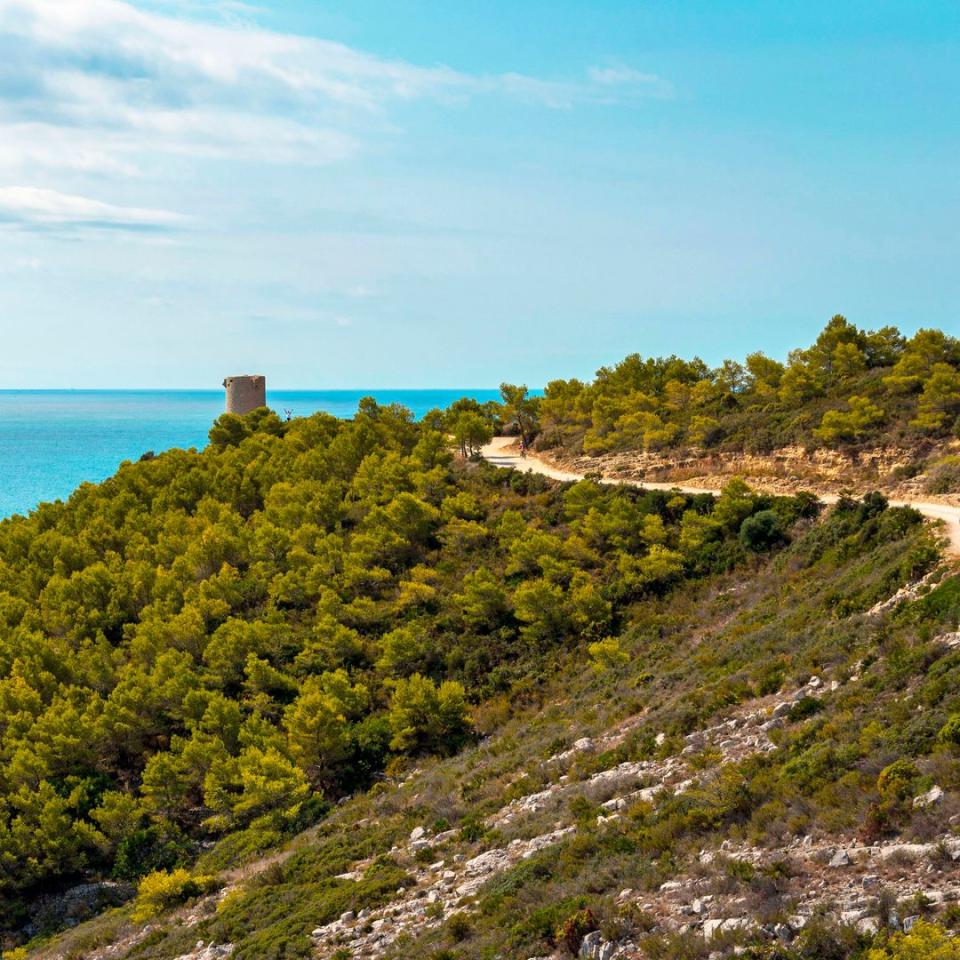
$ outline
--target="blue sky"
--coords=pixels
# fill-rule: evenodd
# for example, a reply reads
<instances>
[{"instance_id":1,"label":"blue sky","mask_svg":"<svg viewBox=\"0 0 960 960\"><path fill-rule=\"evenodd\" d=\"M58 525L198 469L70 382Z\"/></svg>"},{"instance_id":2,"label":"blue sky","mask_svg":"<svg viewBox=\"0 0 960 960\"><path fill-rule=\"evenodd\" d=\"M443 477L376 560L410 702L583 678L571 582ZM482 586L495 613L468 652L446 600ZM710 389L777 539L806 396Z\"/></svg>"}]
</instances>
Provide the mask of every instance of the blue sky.
<instances>
[{"instance_id":1,"label":"blue sky","mask_svg":"<svg viewBox=\"0 0 960 960\"><path fill-rule=\"evenodd\" d=\"M835 311L862 325L938 326L959 335L960 4L953 2L762 2L505 0L385 3L381 0L215 2L211 0L0 0L0 387L216 387L226 373L264 372L275 388L472 386L589 375L630 352L697 354L712 362L760 348L775 356L808 342Z\"/></svg>"}]
</instances>

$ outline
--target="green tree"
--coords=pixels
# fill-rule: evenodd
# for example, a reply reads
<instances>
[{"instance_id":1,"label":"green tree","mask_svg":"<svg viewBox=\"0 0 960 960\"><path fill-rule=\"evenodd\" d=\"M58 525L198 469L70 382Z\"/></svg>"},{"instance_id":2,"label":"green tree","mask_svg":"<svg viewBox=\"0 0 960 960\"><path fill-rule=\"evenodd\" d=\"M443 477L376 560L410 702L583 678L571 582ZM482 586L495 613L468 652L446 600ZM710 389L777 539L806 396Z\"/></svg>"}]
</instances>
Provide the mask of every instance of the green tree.
<instances>
[{"instance_id":1,"label":"green tree","mask_svg":"<svg viewBox=\"0 0 960 960\"><path fill-rule=\"evenodd\" d=\"M815 436L826 443L833 444L840 442L860 440L873 428L882 423L885 415L881 408L865 397L853 396L848 400L848 411L830 410L824 414L819 427L814 432Z\"/></svg>"},{"instance_id":2,"label":"green tree","mask_svg":"<svg viewBox=\"0 0 960 960\"><path fill-rule=\"evenodd\" d=\"M538 410L538 399L530 397L527 385L517 385L502 383L500 389L504 421L508 423L515 423L523 440L529 443L533 440L538 428L537 414Z\"/></svg>"},{"instance_id":3,"label":"green tree","mask_svg":"<svg viewBox=\"0 0 960 960\"><path fill-rule=\"evenodd\" d=\"M305 775L286 757L276 748L262 749L253 746L241 753L237 767L239 792L230 805L230 813L237 822L246 823L269 811L277 811L291 818L296 815L310 791Z\"/></svg>"},{"instance_id":4,"label":"green tree","mask_svg":"<svg viewBox=\"0 0 960 960\"><path fill-rule=\"evenodd\" d=\"M522 637L536 649L541 649L560 641L565 636L568 626L568 620L565 610L563 590L557 585L541 578L528 581L518 587L513 596L513 604L516 616L524 625L521 629Z\"/></svg>"},{"instance_id":5,"label":"green tree","mask_svg":"<svg viewBox=\"0 0 960 960\"><path fill-rule=\"evenodd\" d=\"M464 577L461 592L453 597L465 624L472 630L483 632L491 632L501 625L509 615L509 607L507 595L501 581L488 569L482 567Z\"/></svg>"},{"instance_id":6,"label":"green tree","mask_svg":"<svg viewBox=\"0 0 960 960\"><path fill-rule=\"evenodd\" d=\"M929 376L934 366L943 362L956 366L960 358L960 342L937 330L921 329L906 344L897 362L883 381L890 391L905 393L918 391Z\"/></svg>"},{"instance_id":7,"label":"green tree","mask_svg":"<svg viewBox=\"0 0 960 960\"><path fill-rule=\"evenodd\" d=\"M348 725L343 703L325 689L320 678L309 678L297 699L285 711L284 720L290 752L300 767L315 786L333 786L338 766L348 754L350 746Z\"/></svg>"},{"instance_id":8,"label":"green tree","mask_svg":"<svg viewBox=\"0 0 960 960\"><path fill-rule=\"evenodd\" d=\"M659 545L652 545L645 556L638 557L627 554L620 554L617 560L617 569L619 577L618 588L625 596L635 595L650 590L663 588L680 576L684 566L682 554Z\"/></svg>"},{"instance_id":9,"label":"green tree","mask_svg":"<svg viewBox=\"0 0 960 960\"><path fill-rule=\"evenodd\" d=\"M936 363L931 367L929 375L924 381L922 393L918 402L916 415L910 425L926 432L932 432L940 430L953 421L960 412L960 373L948 363Z\"/></svg>"},{"instance_id":10,"label":"green tree","mask_svg":"<svg viewBox=\"0 0 960 960\"><path fill-rule=\"evenodd\" d=\"M453 425L453 436L462 456L466 458L471 456L478 452L485 444L489 443L493 435L493 428L485 418L478 413L465 412L459 415Z\"/></svg>"},{"instance_id":11,"label":"green tree","mask_svg":"<svg viewBox=\"0 0 960 960\"><path fill-rule=\"evenodd\" d=\"M454 681L444 681L439 687L427 678L416 674L396 682L388 716L392 733L391 746L394 750L414 753L424 750L435 750L448 753L455 751L463 742L471 729L467 716L465 691L462 685Z\"/></svg>"},{"instance_id":12,"label":"green tree","mask_svg":"<svg viewBox=\"0 0 960 960\"><path fill-rule=\"evenodd\" d=\"M379 670L391 677L408 676L413 673L425 671L430 661L428 640L421 626L411 623L404 624L385 634L381 640L381 652L376 664Z\"/></svg>"},{"instance_id":13,"label":"green tree","mask_svg":"<svg viewBox=\"0 0 960 960\"><path fill-rule=\"evenodd\" d=\"M761 351L747 355L746 364L748 376L748 389L755 393L758 397L769 398L774 396L780 385L785 370L784 365L777 361L767 357Z\"/></svg>"}]
</instances>

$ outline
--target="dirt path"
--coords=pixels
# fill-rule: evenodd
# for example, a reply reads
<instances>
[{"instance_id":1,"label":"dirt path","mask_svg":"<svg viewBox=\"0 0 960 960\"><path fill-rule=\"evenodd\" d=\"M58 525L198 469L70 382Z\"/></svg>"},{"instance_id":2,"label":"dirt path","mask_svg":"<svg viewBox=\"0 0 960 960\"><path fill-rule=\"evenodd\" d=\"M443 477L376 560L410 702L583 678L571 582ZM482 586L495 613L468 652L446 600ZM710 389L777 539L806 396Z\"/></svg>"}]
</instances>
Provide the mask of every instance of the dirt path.
<instances>
[{"instance_id":1,"label":"dirt path","mask_svg":"<svg viewBox=\"0 0 960 960\"><path fill-rule=\"evenodd\" d=\"M582 479L584 475L560 470L548 464L531 454L521 459L514 437L496 437L482 449L483 457L496 466L515 469L525 472L535 472L559 481L574 481ZM889 500L891 506L910 506L929 518L942 521L948 541L946 556L960 559L960 507L945 504L916 501ZM611 484L627 484L648 489L667 490L678 490L685 493L705 493L719 494L719 489L689 486L683 484L614 479L604 477L601 482ZM835 494L813 492L825 503L831 504L839 500Z\"/></svg>"}]
</instances>

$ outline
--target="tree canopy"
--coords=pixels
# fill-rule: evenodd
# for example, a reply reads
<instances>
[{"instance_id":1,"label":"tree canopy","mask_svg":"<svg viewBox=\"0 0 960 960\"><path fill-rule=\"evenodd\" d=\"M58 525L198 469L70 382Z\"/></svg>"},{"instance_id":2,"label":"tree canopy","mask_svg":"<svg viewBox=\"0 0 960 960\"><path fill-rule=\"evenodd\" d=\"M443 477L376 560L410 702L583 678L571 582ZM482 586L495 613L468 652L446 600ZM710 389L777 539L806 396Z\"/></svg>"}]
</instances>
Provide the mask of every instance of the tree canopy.
<instances>
[{"instance_id":1,"label":"tree canopy","mask_svg":"<svg viewBox=\"0 0 960 960\"><path fill-rule=\"evenodd\" d=\"M285 422L266 410L218 419L203 452L175 450L122 467L102 485L83 484L70 499L0 523L0 911L12 922L32 895L87 878L131 879L191 863L200 844L246 831L275 840L322 815L328 803L367 784L398 756L453 752L471 737L472 705L549 671L552 652L585 649L617 634L627 605L670 589L678 580L731 566L777 541L797 517L797 501L756 496L735 484L717 500L608 488L587 481L567 486L454 458L443 423L415 423L407 410L365 400L352 422L321 415ZM489 433L489 413L465 403L449 416L481 426L453 443L477 445ZM521 422L531 409L521 389L507 398ZM616 657L610 643L594 648L594 658Z\"/></svg>"},{"instance_id":2,"label":"tree canopy","mask_svg":"<svg viewBox=\"0 0 960 960\"><path fill-rule=\"evenodd\" d=\"M893 326L867 332L839 315L833 317L809 348L791 351L786 364L754 352L742 363L730 359L713 369L699 359L628 357L614 366L600 368L592 384L574 380L553 380L536 404L540 447L561 447L594 455L620 450L692 447L765 452L799 442L810 447L897 442L914 443L929 438L956 436L960 427L960 341L937 330L921 329L908 340Z\"/></svg>"}]
</instances>

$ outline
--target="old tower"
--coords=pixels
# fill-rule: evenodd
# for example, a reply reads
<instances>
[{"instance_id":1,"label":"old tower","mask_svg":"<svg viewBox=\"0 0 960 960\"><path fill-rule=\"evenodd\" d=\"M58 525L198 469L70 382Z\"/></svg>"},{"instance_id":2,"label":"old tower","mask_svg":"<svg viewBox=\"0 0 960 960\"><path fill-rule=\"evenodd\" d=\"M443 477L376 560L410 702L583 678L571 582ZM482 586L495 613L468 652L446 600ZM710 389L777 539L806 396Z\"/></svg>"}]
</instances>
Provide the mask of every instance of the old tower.
<instances>
[{"instance_id":1,"label":"old tower","mask_svg":"<svg viewBox=\"0 0 960 960\"><path fill-rule=\"evenodd\" d=\"M245 414L257 408L266 406L265 375L243 375L227 377L223 382L226 392L226 413Z\"/></svg>"}]
</instances>

